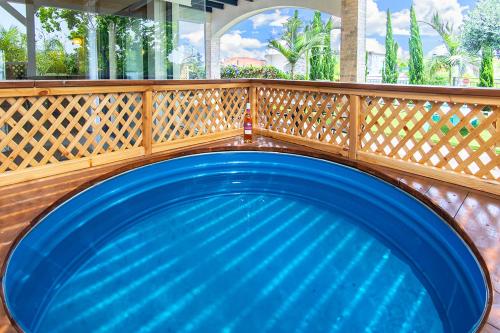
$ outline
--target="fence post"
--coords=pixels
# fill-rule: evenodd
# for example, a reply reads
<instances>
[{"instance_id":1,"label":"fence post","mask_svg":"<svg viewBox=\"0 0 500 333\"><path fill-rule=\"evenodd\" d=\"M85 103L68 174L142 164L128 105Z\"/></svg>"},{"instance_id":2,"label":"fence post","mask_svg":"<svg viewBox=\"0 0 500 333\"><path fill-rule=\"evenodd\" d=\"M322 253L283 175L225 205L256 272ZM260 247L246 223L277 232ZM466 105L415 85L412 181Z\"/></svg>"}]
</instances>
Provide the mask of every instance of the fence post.
<instances>
[{"instance_id":1,"label":"fence post","mask_svg":"<svg viewBox=\"0 0 500 333\"><path fill-rule=\"evenodd\" d=\"M360 126L359 122L360 118L361 99L360 96L354 95L349 95L350 106L349 117L349 159L356 160L357 158L357 153L359 146L359 134Z\"/></svg>"},{"instance_id":2,"label":"fence post","mask_svg":"<svg viewBox=\"0 0 500 333\"><path fill-rule=\"evenodd\" d=\"M143 99L142 129L143 131L143 146L145 150L145 155L150 155L152 152L152 140L153 142L152 133L152 117L153 109L153 94L151 90L147 90L143 92L142 100Z\"/></svg>"},{"instance_id":3,"label":"fence post","mask_svg":"<svg viewBox=\"0 0 500 333\"><path fill-rule=\"evenodd\" d=\"M249 93L250 91L249 100L251 108L252 124L254 129L257 128L257 88L255 85L251 84L249 87Z\"/></svg>"}]
</instances>

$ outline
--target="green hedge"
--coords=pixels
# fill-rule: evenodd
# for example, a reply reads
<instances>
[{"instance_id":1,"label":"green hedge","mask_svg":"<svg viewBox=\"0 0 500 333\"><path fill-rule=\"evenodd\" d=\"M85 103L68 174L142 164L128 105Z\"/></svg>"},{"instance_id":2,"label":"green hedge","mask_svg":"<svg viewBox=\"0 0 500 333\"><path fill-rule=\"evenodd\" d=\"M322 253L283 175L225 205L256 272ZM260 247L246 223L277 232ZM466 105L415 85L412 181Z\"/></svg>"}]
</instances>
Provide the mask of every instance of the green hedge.
<instances>
[{"instance_id":1,"label":"green hedge","mask_svg":"<svg viewBox=\"0 0 500 333\"><path fill-rule=\"evenodd\" d=\"M273 66L268 65L262 66L242 66L228 65L221 68L221 78L225 79L248 78L278 79L290 79L289 75Z\"/></svg>"}]
</instances>

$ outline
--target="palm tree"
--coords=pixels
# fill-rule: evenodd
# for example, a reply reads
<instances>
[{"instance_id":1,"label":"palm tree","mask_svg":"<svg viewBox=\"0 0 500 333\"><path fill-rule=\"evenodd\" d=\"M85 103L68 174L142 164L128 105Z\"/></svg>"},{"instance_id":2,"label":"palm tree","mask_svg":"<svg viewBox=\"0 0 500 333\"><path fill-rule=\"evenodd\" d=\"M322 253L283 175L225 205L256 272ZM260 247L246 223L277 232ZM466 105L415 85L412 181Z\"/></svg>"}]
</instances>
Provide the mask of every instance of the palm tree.
<instances>
[{"instance_id":1,"label":"palm tree","mask_svg":"<svg viewBox=\"0 0 500 333\"><path fill-rule=\"evenodd\" d=\"M13 27L7 28L0 26L0 51L3 51L5 58L5 62L22 62L27 60L26 41L26 34L22 33L17 27Z\"/></svg>"},{"instance_id":2,"label":"palm tree","mask_svg":"<svg viewBox=\"0 0 500 333\"><path fill-rule=\"evenodd\" d=\"M448 84L452 86L452 77L454 69L458 68L459 73L463 72L463 68L466 63L476 63L475 59L471 57L461 49L460 40L459 36L455 34L453 25L448 22L443 21L438 12L435 12L430 22L422 22L428 25L438 33L442 39L446 48L446 54L442 55L434 55L430 61L429 65L429 69L433 72L440 70L445 70L448 74Z\"/></svg>"},{"instance_id":3,"label":"palm tree","mask_svg":"<svg viewBox=\"0 0 500 333\"><path fill-rule=\"evenodd\" d=\"M281 53L288 61L291 67L291 79L294 80L296 62L312 47L322 42L323 38L324 38L322 34L313 34L313 31L309 29L302 30L303 22L298 16L298 10L295 10L294 15L284 25L285 30L279 40L271 40L269 43L269 48L274 49Z\"/></svg>"}]
</instances>

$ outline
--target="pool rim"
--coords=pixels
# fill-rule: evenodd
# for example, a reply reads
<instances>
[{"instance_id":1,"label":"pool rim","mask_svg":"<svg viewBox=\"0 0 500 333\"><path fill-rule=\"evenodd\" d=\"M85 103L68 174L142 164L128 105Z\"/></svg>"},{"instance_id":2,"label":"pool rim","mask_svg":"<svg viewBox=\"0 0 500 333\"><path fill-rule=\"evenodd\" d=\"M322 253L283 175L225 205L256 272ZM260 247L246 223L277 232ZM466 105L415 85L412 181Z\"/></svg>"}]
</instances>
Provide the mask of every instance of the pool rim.
<instances>
[{"instance_id":1,"label":"pool rim","mask_svg":"<svg viewBox=\"0 0 500 333\"><path fill-rule=\"evenodd\" d=\"M14 318L6 302L4 277L11 257L20 242L26 237L28 233L46 218L49 214L67 201L102 182L124 174L147 166L180 158L219 152L256 152L286 154L311 158L334 163L353 169L386 183L400 190L405 194L418 201L428 208L447 224L463 242L479 265L486 287L486 302L479 323L473 332L481 332L487 323L493 304L493 287L490 272L483 257L472 239L450 214L422 193L408 185L395 179L363 162L350 160L338 155L316 150L306 147L304 149L248 146L224 146L220 147L199 147L186 151L171 152L167 155L147 156L140 160L134 161L126 165L120 166L95 178L85 182L73 190L60 197L34 218L29 223L16 237L9 248L2 264L2 282L0 288L0 297L7 317L16 331L21 333L25 332Z\"/></svg>"}]
</instances>

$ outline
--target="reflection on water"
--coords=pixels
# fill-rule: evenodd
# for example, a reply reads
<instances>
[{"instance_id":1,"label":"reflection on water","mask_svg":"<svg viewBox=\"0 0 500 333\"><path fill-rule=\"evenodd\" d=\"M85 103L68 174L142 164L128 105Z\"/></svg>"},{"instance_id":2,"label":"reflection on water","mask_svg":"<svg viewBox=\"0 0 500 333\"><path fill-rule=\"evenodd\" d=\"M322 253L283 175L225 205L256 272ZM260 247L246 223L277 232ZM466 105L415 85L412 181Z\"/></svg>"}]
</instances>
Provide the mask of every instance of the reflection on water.
<instances>
[{"instance_id":1,"label":"reflection on water","mask_svg":"<svg viewBox=\"0 0 500 333\"><path fill-rule=\"evenodd\" d=\"M408 265L395 256L392 250L341 214L325 210L312 204L287 197L240 195L215 197L163 209L143 219L108 242L61 286L38 325L39 332L341 332L440 332L444 330L436 308L425 288Z\"/></svg>"}]
</instances>

